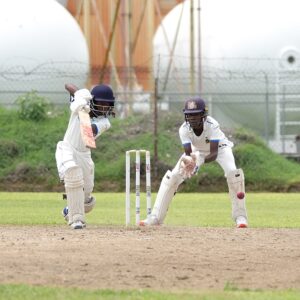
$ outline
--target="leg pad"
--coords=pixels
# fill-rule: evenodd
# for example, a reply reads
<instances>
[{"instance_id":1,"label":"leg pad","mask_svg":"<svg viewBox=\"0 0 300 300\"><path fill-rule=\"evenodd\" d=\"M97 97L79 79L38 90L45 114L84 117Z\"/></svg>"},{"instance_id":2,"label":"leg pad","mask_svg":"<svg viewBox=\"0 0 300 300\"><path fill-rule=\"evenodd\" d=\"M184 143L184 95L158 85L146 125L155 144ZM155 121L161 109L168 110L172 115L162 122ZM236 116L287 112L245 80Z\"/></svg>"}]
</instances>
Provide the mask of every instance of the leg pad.
<instances>
[{"instance_id":1,"label":"leg pad","mask_svg":"<svg viewBox=\"0 0 300 300\"><path fill-rule=\"evenodd\" d=\"M176 193L178 186L183 182L183 178L178 172L174 171L167 171L162 180L157 196L153 209L151 216L151 219L156 219L156 220L158 224L162 224L165 218L169 205L171 202L173 198Z\"/></svg>"},{"instance_id":2,"label":"leg pad","mask_svg":"<svg viewBox=\"0 0 300 300\"><path fill-rule=\"evenodd\" d=\"M232 171L227 174L227 180L229 191L230 196L232 204L232 217L235 222L238 217L242 216L247 219L246 205L245 202L246 202L245 193L244 174L242 169L237 169Z\"/></svg>"},{"instance_id":3,"label":"leg pad","mask_svg":"<svg viewBox=\"0 0 300 300\"><path fill-rule=\"evenodd\" d=\"M65 188L67 196L68 210L69 224L79 221L84 222L84 204L83 177L81 168L76 166L69 169L65 172L64 182L65 184Z\"/></svg>"}]
</instances>

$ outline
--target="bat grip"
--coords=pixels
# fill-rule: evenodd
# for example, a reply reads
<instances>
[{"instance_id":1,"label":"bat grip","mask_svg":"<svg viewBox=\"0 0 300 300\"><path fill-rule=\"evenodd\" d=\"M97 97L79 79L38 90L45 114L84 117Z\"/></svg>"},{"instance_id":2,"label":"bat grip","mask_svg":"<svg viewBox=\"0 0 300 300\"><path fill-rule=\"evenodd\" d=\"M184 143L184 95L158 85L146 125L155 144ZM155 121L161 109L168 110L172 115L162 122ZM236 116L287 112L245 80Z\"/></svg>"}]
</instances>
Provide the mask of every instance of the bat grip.
<instances>
[{"instance_id":1,"label":"bat grip","mask_svg":"<svg viewBox=\"0 0 300 300\"><path fill-rule=\"evenodd\" d=\"M69 92L71 96L74 96L75 93L78 89L75 85L71 84L65 84L65 89Z\"/></svg>"}]
</instances>

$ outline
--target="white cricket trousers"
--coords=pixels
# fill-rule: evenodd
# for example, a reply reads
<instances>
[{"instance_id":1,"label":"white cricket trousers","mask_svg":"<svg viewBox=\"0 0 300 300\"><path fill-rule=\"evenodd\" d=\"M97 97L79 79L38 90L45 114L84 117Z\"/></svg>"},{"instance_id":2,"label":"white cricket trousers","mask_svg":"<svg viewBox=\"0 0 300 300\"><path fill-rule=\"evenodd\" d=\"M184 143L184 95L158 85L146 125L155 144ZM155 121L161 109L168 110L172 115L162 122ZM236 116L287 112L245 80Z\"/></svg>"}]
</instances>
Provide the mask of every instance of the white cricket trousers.
<instances>
[{"instance_id":1,"label":"white cricket trousers","mask_svg":"<svg viewBox=\"0 0 300 300\"><path fill-rule=\"evenodd\" d=\"M83 173L84 187L85 199L87 199L90 195L93 190L94 184L94 162L92 161L91 154L90 150L84 152L80 152L72 148L68 143L64 141L58 142L55 155L56 159L57 167L60 179L64 181L65 172L70 168L77 166L81 168Z\"/></svg>"},{"instance_id":2,"label":"white cricket trousers","mask_svg":"<svg viewBox=\"0 0 300 300\"><path fill-rule=\"evenodd\" d=\"M230 147L223 147L218 150L218 155L216 160L217 162L222 168L226 177L229 172L236 170L236 168L235 159L233 155L232 148Z\"/></svg>"}]
</instances>

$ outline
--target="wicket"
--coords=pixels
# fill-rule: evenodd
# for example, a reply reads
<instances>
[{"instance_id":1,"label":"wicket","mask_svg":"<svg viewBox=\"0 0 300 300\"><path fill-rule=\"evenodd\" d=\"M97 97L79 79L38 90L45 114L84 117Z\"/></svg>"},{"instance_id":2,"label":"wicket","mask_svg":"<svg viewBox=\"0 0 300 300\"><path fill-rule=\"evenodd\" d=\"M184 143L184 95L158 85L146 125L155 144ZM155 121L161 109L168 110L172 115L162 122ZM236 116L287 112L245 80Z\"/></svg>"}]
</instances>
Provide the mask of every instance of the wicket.
<instances>
[{"instance_id":1,"label":"wicket","mask_svg":"<svg viewBox=\"0 0 300 300\"><path fill-rule=\"evenodd\" d=\"M147 219L151 213L151 184L150 155L150 151L144 150L130 150L126 152L126 203L125 207L126 213L126 226L130 225L130 154L134 152L136 156L135 163L135 170L136 176L135 185L136 202L135 207L136 221L136 225L139 226L140 220L140 154L145 152L146 168L146 191Z\"/></svg>"}]
</instances>

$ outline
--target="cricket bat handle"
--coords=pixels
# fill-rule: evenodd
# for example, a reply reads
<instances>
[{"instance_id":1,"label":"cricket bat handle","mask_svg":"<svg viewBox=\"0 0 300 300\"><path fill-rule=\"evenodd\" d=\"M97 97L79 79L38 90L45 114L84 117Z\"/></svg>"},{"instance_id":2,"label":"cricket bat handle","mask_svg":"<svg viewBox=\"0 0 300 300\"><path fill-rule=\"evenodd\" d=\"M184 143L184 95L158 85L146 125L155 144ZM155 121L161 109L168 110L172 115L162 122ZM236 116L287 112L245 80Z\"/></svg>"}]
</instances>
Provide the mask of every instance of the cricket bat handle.
<instances>
[{"instance_id":1,"label":"cricket bat handle","mask_svg":"<svg viewBox=\"0 0 300 300\"><path fill-rule=\"evenodd\" d=\"M69 92L71 96L74 96L74 94L78 89L78 87L73 84L67 83L69 84L65 84L65 89Z\"/></svg>"}]
</instances>

